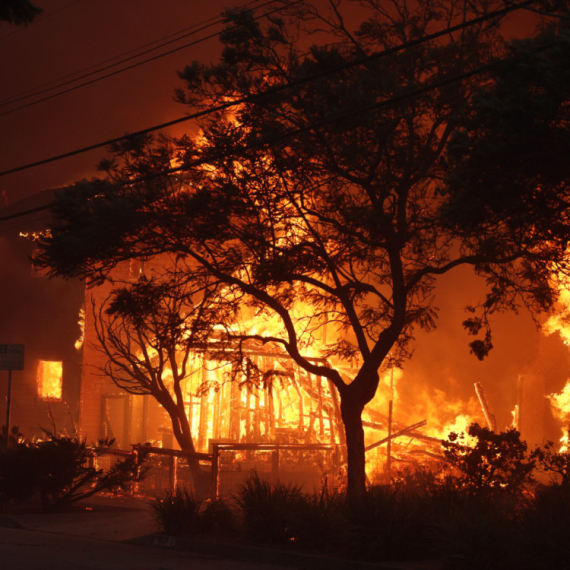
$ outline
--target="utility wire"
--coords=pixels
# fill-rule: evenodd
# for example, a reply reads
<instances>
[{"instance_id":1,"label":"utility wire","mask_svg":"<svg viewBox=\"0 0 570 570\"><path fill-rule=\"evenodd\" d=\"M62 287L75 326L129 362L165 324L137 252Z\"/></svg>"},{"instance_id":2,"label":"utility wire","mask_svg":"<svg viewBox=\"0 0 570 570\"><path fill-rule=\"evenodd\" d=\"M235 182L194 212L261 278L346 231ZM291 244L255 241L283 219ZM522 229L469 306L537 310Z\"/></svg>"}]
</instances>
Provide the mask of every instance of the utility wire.
<instances>
[{"instance_id":1,"label":"utility wire","mask_svg":"<svg viewBox=\"0 0 570 570\"><path fill-rule=\"evenodd\" d=\"M157 50L161 48L196 34L218 24L223 23L226 19L215 16L192 26L183 29L103 61L59 78L21 93L12 96L0 101L0 108L9 105L46 93L108 70L112 68ZM71 91L71 89L16 108L0 114L2 116ZM213 36L208 36L195 42L177 48L182 49L211 38ZM260 0L253 0L239 7L240 8L247 7L258 2ZM270 0L256 8L262 8L276 1ZM97 81L111 76L107 75L97 79ZM90 82L75 87L78 88L91 83ZM174 53L170 51L159 57ZM127 67L119 72L131 69L131 67ZM136 65L142 65L150 59ZM118 61L114 61L120 58L125 58ZM156 46L157 42L163 42ZM80 73L84 74L76 77Z\"/></svg>"},{"instance_id":2,"label":"utility wire","mask_svg":"<svg viewBox=\"0 0 570 570\"><path fill-rule=\"evenodd\" d=\"M386 100L331 116L322 119L304 126L262 139L253 142L244 146L241 150L253 150L279 142L292 137L333 123L338 121L366 113L392 107L434 90L442 88L486 72L497 66L500 62L496 61L467 72L433 83ZM135 184L186 171L196 167L232 157L234 153L222 153L217 156L210 156L201 158L188 165L172 168L154 174L127 181L129 185ZM0 223L9 220L51 208L54 204L49 204L5 216L0 218ZM551 43L536 49L535 54L548 49L555 44Z\"/></svg>"},{"instance_id":3,"label":"utility wire","mask_svg":"<svg viewBox=\"0 0 570 570\"><path fill-rule=\"evenodd\" d=\"M198 44L218 36L218 31L209 35L157 55L151 57L118 70L116 70L100 77L92 79L59 92L25 104L7 111L0 113L0 117L4 116L40 103L60 96L100 81L104 79L109 78L145 64L162 58L187 48ZM253 19L259 19L283 10L283 7L280 7L259 16ZM212 25L207 25L193 33L207 29ZM264 5L273 3L274 0L271 0ZM301 0L296 0L293 4L297 3ZM70 81L67 83L72 83L75 81ZM86 77L93 74L87 74Z\"/></svg>"},{"instance_id":4,"label":"utility wire","mask_svg":"<svg viewBox=\"0 0 570 570\"><path fill-rule=\"evenodd\" d=\"M269 88L265 91L220 104L189 115L118 137L84 147L45 159L6 170L0 172L0 177L67 158L116 143L134 137L145 135L151 132L162 129L191 120L197 119L239 105L254 102L262 98L339 72L357 66L366 64L370 62L440 37L503 15L537 2L537 0L526 0L526 1L467 21L412 41L382 51L374 54L353 60L335 68L284 84Z\"/></svg>"}]
</instances>

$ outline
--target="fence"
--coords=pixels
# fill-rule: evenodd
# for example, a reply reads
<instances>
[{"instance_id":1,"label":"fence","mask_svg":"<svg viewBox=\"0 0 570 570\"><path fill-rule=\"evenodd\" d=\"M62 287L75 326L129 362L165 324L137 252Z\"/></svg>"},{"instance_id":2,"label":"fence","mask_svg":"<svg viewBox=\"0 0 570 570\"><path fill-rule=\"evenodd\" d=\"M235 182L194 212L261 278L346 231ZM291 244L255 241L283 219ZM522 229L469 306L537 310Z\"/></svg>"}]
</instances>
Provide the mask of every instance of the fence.
<instances>
[{"instance_id":1,"label":"fence","mask_svg":"<svg viewBox=\"0 0 570 570\"><path fill-rule=\"evenodd\" d=\"M306 491L317 491L324 485L331 487L335 485L340 464L340 446L336 444L238 444L212 443L212 484L215 496L227 496L255 472L262 479L274 482L301 484Z\"/></svg>"},{"instance_id":2,"label":"fence","mask_svg":"<svg viewBox=\"0 0 570 570\"><path fill-rule=\"evenodd\" d=\"M194 488L187 459L199 459L202 468L210 477L210 496L215 497L228 496L254 472L262 479L274 482L293 483L301 485L308 491L318 490L324 485L334 488L341 462L339 445L329 444L299 445L293 444L246 444L212 443L212 454L195 453L148 446L134 445L132 451L108 449L104 454L92 458L93 466L108 470L119 457L134 456L135 460L147 469L146 476L132 487L132 492L149 496L159 496L178 487Z\"/></svg>"}]
</instances>

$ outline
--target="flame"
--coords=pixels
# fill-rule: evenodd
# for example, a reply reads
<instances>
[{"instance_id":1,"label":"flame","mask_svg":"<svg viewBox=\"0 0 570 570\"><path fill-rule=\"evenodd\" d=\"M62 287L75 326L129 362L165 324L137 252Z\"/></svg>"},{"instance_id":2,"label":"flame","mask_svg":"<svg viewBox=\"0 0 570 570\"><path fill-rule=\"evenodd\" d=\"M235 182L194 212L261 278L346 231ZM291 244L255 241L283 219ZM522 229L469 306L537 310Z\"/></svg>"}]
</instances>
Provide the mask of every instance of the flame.
<instances>
[{"instance_id":1,"label":"flame","mask_svg":"<svg viewBox=\"0 0 570 570\"><path fill-rule=\"evenodd\" d=\"M552 278L554 285L558 291L557 308L557 312L549 317L542 327L546 335L550 335L558 332L563 341L566 345L570 345L570 278L562 272L554 272Z\"/></svg>"},{"instance_id":2,"label":"flame","mask_svg":"<svg viewBox=\"0 0 570 570\"><path fill-rule=\"evenodd\" d=\"M39 360L37 377L38 389L38 395L42 400L61 401L62 397L62 362L54 361L45 361Z\"/></svg>"},{"instance_id":3,"label":"flame","mask_svg":"<svg viewBox=\"0 0 570 570\"><path fill-rule=\"evenodd\" d=\"M569 451L568 444L569 444L568 431L570 427L570 379L569 379L560 393L551 394L547 396L556 415L565 425L563 428L563 435L560 440L561 445L560 452L563 453Z\"/></svg>"}]
</instances>

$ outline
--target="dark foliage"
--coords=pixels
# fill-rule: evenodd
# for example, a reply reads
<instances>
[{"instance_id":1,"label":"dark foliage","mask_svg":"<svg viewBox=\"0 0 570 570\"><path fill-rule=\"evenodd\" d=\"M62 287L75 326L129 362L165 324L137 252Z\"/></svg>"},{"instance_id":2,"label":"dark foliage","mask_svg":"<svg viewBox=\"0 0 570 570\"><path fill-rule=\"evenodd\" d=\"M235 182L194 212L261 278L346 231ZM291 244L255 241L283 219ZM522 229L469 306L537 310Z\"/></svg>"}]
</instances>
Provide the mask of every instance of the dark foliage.
<instances>
[{"instance_id":1,"label":"dark foliage","mask_svg":"<svg viewBox=\"0 0 570 570\"><path fill-rule=\"evenodd\" d=\"M178 488L173 492L166 493L165 497L155 499L151 504L155 518L160 529L166 534L176 536L191 536L202 534L221 536L235 535L238 531L235 514L223 500L208 500L199 499L196 495L184 488Z\"/></svg>"},{"instance_id":2,"label":"dark foliage","mask_svg":"<svg viewBox=\"0 0 570 570\"><path fill-rule=\"evenodd\" d=\"M15 25L26 25L30 23L44 11L27 0L0 0L0 20L2 20Z\"/></svg>"},{"instance_id":3,"label":"dark foliage","mask_svg":"<svg viewBox=\"0 0 570 570\"><path fill-rule=\"evenodd\" d=\"M432 558L435 554L436 522L430 509L426 507L426 501L414 492L407 492L407 489L388 486L369 487L364 497L350 503L347 510L349 538L347 542L349 558L361 558L371 560L403 560Z\"/></svg>"},{"instance_id":4,"label":"dark foliage","mask_svg":"<svg viewBox=\"0 0 570 570\"><path fill-rule=\"evenodd\" d=\"M13 447L17 444L23 441L23 434L19 432L19 426L12 426L9 436L8 447ZM0 429L0 450L5 450L7 446L6 445L6 427L4 424Z\"/></svg>"},{"instance_id":5,"label":"dark foliage","mask_svg":"<svg viewBox=\"0 0 570 570\"><path fill-rule=\"evenodd\" d=\"M524 570L547 570L555 568L567 568L570 560L570 542L569 538L570 530L570 487L566 485L550 485L537 488L535 499L526 512L520 526L520 548L517 553L518 567Z\"/></svg>"},{"instance_id":6,"label":"dark foliage","mask_svg":"<svg viewBox=\"0 0 570 570\"><path fill-rule=\"evenodd\" d=\"M256 472L240 486L237 492L236 501L243 515L243 527L244 535L249 541L285 546L296 542L295 529L295 514L304 498L301 487L291 484L286 485L278 482L273 484L260 478Z\"/></svg>"},{"instance_id":7,"label":"dark foliage","mask_svg":"<svg viewBox=\"0 0 570 570\"><path fill-rule=\"evenodd\" d=\"M468 428L468 435L476 438L475 446L469 446L464 443L464 434L450 434L449 441L443 442L445 460L449 466L457 470L460 474L455 480L456 485L467 493L487 493L521 494L525 486L534 482L533 474L536 464L536 460L533 454L527 454L527 442L520 440L520 433L514 429L510 429L504 432L494 432L475 423Z\"/></svg>"},{"instance_id":8,"label":"dark foliage","mask_svg":"<svg viewBox=\"0 0 570 570\"><path fill-rule=\"evenodd\" d=\"M146 470L129 457L119 460L107 473L88 465L91 456L103 453L114 441L102 441L94 448L89 448L84 440L69 436L46 433L46 440L34 442L21 442L0 453L0 501L4 503L39 499L41 506L44 510L60 510L77 501L104 490L128 489L131 484L144 476Z\"/></svg>"}]
</instances>

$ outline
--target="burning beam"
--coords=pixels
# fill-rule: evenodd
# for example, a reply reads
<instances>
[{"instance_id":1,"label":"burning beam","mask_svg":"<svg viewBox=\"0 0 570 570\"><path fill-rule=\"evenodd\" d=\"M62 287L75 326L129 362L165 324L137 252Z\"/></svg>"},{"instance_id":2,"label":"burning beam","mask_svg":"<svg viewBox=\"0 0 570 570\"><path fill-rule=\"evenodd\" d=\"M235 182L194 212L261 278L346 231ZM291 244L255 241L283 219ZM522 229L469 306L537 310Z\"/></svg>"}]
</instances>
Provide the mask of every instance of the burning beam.
<instances>
[{"instance_id":1,"label":"burning beam","mask_svg":"<svg viewBox=\"0 0 570 570\"><path fill-rule=\"evenodd\" d=\"M497 431L495 416L491 413L489 405L485 397L484 391L482 385L478 382L474 383L475 390L484 414L488 428L493 431Z\"/></svg>"},{"instance_id":2,"label":"burning beam","mask_svg":"<svg viewBox=\"0 0 570 570\"><path fill-rule=\"evenodd\" d=\"M374 443L370 445L365 448L365 453L393 439L402 435L412 435L412 437L416 437L409 433L409 432L417 429L426 425L428 420L423 420L400 430L395 432L379 441Z\"/></svg>"}]
</instances>

